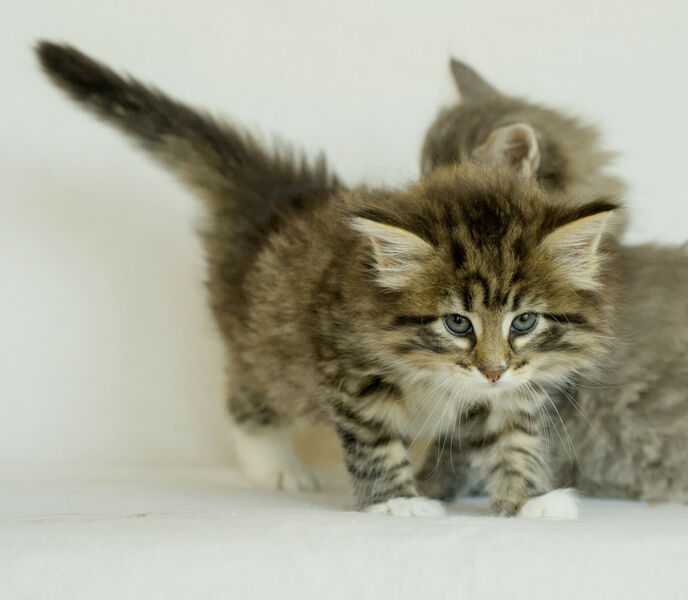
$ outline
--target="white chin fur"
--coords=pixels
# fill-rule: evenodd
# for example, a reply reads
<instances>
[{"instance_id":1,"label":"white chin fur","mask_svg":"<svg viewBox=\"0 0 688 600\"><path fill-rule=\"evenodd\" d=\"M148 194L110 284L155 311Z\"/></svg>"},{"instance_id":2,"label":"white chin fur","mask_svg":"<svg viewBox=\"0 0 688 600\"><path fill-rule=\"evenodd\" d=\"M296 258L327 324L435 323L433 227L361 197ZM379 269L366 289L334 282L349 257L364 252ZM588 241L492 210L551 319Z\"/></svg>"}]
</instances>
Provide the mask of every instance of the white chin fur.
<instances>
[{"instance_id":1,"label":"white chin fur","mask_svg":"<svg viewBox=\"0 0 688 600\"><path fill-rule=\"evenodd\" d=\"M524 504L517 515L519 518L536 519L544 518L546 519L571 520L577 519L579 514L575 490L569 488L564 489L557 489L543 495L533 498Z\"/></svg>"},{"instance_id":2,"label":"white chin fur","mask_svg":"<svg viewBox=\"0 0 688 600\"><path fill-rule=\"evenodd\" d=\"M364 512L374 514L400 516L421 516L425 517L430 516L441 516L445 514L444 508L440 502L426 498L420 497L401 497L397 498L393 498L384 502L365 507Z\"/></svg>"}]
</instances>

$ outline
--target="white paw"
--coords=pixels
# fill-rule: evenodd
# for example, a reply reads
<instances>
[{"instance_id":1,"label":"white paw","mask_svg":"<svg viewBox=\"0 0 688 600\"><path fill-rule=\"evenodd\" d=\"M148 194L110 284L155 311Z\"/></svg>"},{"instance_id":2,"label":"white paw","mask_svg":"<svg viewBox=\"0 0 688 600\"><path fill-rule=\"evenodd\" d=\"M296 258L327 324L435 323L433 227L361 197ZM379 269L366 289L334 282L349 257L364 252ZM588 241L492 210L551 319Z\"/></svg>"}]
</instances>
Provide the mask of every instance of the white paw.
<instances>
[{"instance_id":1,"label":"white paw","mask_svg":"<svg viewBox=\"0 0 688 600\"><path fill-rule=\"evenodd\" d=\"M543 495L533 498L525 503L520 510L517 516L520 518L535 519L542 518L548 518L566 520L575 520L578 516L578 508L575 491L569 487L565 489L557 489Z\"/></svg>"},{"instance_id":2,"label":"white paw","mask_svg":"<svg viewBox=\"0 0 688 600\"><path fill-rule=\"evenodd\" d=\"M437 501L422 497L401 497L397 498L393 498L384 502L365 507L364 512L375 514L380 514L398 516L441 516L445 514L445 510L441 503Z\"/></svg>"},{"instance_id":3,"label":"white paw","mask_svg":"<svg viewBox=\"0 0 688 600\"><path fill-rule=\"evenodd\" d=\"M319 487L317 480L301 463L290 464L275 468L244 468L247 477L255 484L262 488L294 492L298 491L309 492L316 491Z\"/></svg>"},{"instance_id":4,"label":"white paw","mask_svg":"<svg viewBox=\"0 0 688 600\"><path fill-rule=\"evenodd\" d=\"M286 428L267 427L259 431L249 431L235 426L233 437L236 453L243 471L247 478L255 484L263 488L288 491L314 491L319 488L317 481L295 455L290 430Z\"/></svg>"}]
</instances>

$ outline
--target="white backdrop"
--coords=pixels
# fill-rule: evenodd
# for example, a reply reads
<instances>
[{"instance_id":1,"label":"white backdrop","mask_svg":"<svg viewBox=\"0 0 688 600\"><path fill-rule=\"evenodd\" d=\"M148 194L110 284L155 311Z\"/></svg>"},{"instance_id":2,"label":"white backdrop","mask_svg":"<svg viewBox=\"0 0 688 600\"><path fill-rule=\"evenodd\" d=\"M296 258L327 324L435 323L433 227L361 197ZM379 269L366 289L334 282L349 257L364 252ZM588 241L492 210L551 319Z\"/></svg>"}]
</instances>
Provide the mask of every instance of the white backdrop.
<instances>
[{"instance_id":1,"label":"white backdrop","mask_svg":"<svg viewBox=\"0 0 688 600\"><path fill-rule=\"evenodd\" d=\"M200 247L192 231L198 208L193 199L116 134L71 105L40 75L29 48L40 37L68 42L189 102L216 110L268 135L274 132L313 153L323 149L345 181L400 183L415 178L422 135L439 106L454 98L446 62L451 54L467 60L503 89L572 110L602 124L609 146L623 151L617 170L630 181L633 218L629 239L678 242L688 238L688 210L683 188L688 117L685 104L688 57L688 6L685 2L507 0L503 2L364 0L336 3L317 0L109 1L0 0L0 461L105 464L224 464L230 456L223 405L222 348L205 305Z\"/></svg>"}]
</instances>

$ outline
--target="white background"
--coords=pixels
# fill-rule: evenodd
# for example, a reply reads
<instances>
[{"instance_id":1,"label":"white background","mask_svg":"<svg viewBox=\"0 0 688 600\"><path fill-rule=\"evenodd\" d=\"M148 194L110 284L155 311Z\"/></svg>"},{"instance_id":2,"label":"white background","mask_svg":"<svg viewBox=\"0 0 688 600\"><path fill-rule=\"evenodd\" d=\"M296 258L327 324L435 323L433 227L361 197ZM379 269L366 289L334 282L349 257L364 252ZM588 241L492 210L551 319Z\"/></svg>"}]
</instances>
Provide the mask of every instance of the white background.
<instances>
[{"instance_id":1,"label":"white background","mask_svg":"<svg viewBox=\"0 0 688 600\"><path fill-rule=\"evenodd\" d=\"M477 67L499 88L567 109L601 124L609 147L623 151L617 170L630 181L633 218L629 240L679 242L688 237L688 211L683 184L686 168L688 43L688 6L685 2L609 1L426 1L218 0L212 1L146 0L126 2L0 0L0 461L99 464L224 464L231 458L223 406L222 348L205 304L200 246L192 230L199 211L194 199L116 134L67 102L39 73L29 48L40 37L71 43L118 68L122 68L184 100L217 111L269 136L275 133L314 154L321 149L347 182L399 184L415 178L423 133L438 108L454 99L446 62L452 53Z\"/></svg>"}]
</instances>

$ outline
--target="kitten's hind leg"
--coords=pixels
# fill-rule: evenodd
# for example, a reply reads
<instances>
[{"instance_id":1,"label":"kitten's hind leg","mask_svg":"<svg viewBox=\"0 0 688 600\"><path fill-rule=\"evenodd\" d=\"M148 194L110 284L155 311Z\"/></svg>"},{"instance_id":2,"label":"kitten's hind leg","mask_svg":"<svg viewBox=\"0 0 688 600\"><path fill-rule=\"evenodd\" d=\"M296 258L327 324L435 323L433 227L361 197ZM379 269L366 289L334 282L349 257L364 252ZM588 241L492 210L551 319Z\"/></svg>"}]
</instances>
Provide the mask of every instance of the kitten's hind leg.
<instances>
[{"instance_id":1,"label":"kitten's hind leg","mask_svg":"<svg viewBox=\"0 0 688 600\"><path fill-rule=\"evenodd\" d=\"M233 422L232 434L236 455L243 472L249 480L261 487L289 491L313 491L318 489L317 480L295 455L291 425L279 419L263 405L248 406L245 400L233 397L230 401L230 410Z\"/></svg>"},{"instance_id":2,"label":"kitten's hind leg","mask_svg":"<svg viewBox=\"0 0 688 600\"><path fill-rule=\"evenodd\" d=\"M255 484L265 488L289 491L315 491L318 487L316 479L301 462L294 452L291 427L286 425L253 427L249 428L235 423L233 429L233 441L238 460L245 475Z\"/></svg>"}]
</instances>

